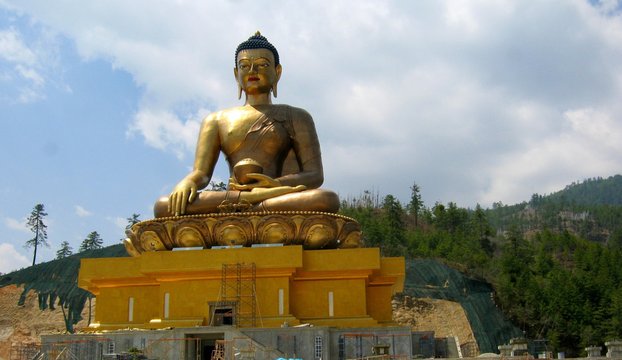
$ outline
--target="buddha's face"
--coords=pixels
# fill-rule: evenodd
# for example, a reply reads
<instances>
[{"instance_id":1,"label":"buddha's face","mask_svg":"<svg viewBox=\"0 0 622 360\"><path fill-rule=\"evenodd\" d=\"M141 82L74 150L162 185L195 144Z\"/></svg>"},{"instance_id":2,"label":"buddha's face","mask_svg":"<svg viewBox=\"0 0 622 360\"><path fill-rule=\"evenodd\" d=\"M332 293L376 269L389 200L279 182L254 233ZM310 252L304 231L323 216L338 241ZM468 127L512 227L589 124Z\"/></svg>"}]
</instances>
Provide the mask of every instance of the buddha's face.
<instances>
[{"instance_id":1,"label":"buddha's face","mask_svg":"<svg viewBox=\"0 0 622 360\"><path fill-rule=\"evenodd\" d=\"M278 82L281 74L281 64L275 66L275 62L274 57L271 51L266 49L250 49L239 51L237 59L237 66L233 71L240 87L245 91L247 95L253 95L269 93L273 85Z\"/></svg>"}]
</instances>

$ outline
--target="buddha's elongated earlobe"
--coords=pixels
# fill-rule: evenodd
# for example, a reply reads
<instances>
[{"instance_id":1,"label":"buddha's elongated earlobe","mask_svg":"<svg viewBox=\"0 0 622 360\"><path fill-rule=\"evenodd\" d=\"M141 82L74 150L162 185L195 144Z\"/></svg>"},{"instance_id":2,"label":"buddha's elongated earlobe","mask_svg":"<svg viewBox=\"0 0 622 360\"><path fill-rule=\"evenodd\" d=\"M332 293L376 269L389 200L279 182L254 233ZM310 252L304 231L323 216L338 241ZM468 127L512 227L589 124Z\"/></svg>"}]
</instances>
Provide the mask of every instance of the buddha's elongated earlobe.
<instances>
[{"instance_id":1,"label":"buddha's elongated earlobe","mask_svg":"<svg viewBox=\"0 0 622 360\"><path fill-rule=\"evenodd\" d=\"M238 100L240 100L241 99L242 91L243 90L241 84L240 85L240 81L238 78L238 71L237 66L233 69L234 71L234 76L236 80L236 82L238 86ZM237 54L236 57L237 59Z\"/></svg>"},{"instance_id":2,"label":"buddha's elongated earlobe","mask_svg":"<svg viewBox=\"0 0 622 360\"><path fill-rule=\"evenodd\" d=\"M281 64L278 64L275 69L276 73L276 78L272 86L272 91L275 98L277 97L277 86L278 82L280 79L282 71L282 67Z\"/></svg>"}]
</instances>

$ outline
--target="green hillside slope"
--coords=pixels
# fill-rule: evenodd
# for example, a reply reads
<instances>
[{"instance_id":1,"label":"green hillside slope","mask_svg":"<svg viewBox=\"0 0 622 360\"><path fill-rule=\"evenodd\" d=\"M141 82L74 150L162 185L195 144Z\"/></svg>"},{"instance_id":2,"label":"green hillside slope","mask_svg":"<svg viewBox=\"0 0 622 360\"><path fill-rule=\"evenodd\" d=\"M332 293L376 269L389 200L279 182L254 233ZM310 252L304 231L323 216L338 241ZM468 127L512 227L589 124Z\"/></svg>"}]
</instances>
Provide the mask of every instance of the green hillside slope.
<instances>
[{"instance_id":1,"label":"green hillside slope","mask_svg":"<svg viewBox=\"0 0 622 360\"><path fill-rule=\"evenodd\" d=\"M406 265L406 277L404 293L413 297L441 299L459 302L464 309L476 339L481 353L491 352L496 353L498 345L508 343L510 339L522 336L522 332L503 316L502 312L498 309L493 301L493 295L494 291L491 285L483 281L474 279L466 276L460 272L432 259L408 259Z\"/></svg>"},{"instance_id":2,"label":"green hillside slope","mask_svg":"<svg viewBox=\"0 0 622 360\"><path fill-rule=\"evenodd\" d=\"M622 175L616 175L605 179L601 178L590 179L569 185L562 190L546 195L533 194L529 201L513 205L494 204L492 209L487 209L486 214L491 225L499 231L506 231L512 226L516 226L524 233L538 231L546 229L559 232L566 231L592 241L622 245Z\"/></svg>"},{"instance_id":3,"label":"green hillside slope","mask_svg":"<svg viewBox=\"0 0 622 360\"><path fill-rule=\"evenodd\" d=\"M13 284L23 286L23 290L18 305L22 305L30 291L37 292L39 299L39 306L43 310L49 307L54 308L56 304L61 305L65 315L66 329L71 332L81 318L81 313L87 300L93 295L77 287L77 281L81 258L128 257L127 253L123 245L119 244L100 249L86 251L60 259L38 264L24 269L0 276L0 287Z\"/></svg>"}]
</instances>

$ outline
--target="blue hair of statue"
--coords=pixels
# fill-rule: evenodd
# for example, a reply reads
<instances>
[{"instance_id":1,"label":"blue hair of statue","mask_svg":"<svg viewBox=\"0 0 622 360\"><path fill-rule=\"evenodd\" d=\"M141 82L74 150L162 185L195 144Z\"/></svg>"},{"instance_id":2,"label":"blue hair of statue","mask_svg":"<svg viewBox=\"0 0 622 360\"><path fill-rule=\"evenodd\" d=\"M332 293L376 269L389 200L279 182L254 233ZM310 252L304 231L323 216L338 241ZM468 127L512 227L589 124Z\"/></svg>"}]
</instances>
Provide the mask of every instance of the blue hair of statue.
<instances>
[{"instance_id":1,"label":"blue hair of statue","mask_svg":"<svg viewBox=\"0 0 622 360\"><path fill-rule=\"evenodd\" d=\"M237 68L237 57L240 51L244 50L255 49L266 49L272 52L275 60L275 66L280 64L278 52L276 48L268 41L266 37L262 36L258 30L256 33L238 46L235 53L235 58L236 66Z\"/></svg>"}]
</instances>

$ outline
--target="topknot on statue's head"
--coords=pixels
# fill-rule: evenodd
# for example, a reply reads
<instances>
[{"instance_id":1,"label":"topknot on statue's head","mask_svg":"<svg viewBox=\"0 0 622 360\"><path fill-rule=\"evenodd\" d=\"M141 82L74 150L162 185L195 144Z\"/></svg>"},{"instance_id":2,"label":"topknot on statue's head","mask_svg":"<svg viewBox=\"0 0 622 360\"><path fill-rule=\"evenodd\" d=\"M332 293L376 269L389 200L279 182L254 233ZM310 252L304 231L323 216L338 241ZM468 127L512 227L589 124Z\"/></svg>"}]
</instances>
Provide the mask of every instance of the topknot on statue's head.
<instances>
[{"instance_id":1,"label":"topknot on statue's head","mask_svg":"<svg viewBox=\"0 0 622 360\"><path fill-rule=\"evenodd\" d=\"M272 52L275 62L275 66L280 64L278 52L276 48L268 41L266 37L262 36L258 30L253 36L249 37L247 41L245 41L238 45L235 54L235 58L236 66L237 68L237 57L240 51L244 50L255 49L266 49Z\"/></svg>"}]
</instances>

